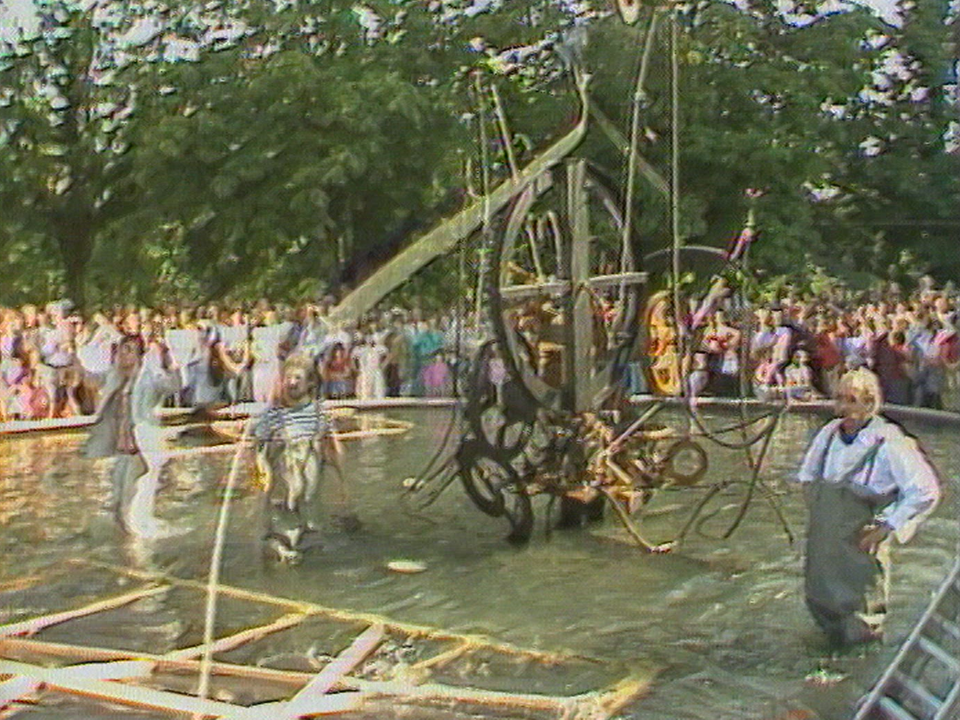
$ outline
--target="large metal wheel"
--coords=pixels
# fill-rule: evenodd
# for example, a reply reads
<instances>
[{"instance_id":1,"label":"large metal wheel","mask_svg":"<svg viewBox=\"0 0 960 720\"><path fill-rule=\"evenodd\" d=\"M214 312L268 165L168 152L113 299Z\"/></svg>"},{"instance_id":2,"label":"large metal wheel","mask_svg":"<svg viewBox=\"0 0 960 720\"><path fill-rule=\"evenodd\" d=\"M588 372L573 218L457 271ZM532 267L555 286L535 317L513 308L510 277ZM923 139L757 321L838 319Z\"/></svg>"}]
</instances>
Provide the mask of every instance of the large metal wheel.
<instances>
[{"instance_id":1,"label":"large metal wheel","mask_svg":"<svg viewBox=\"0 0 960 720\"><path fill-rule=\"evenodd\" d=\"M487 290L493 330L509 375L518 382L517 394L528 405L574 413L599 409L611 392L618 372L636 341L646 275L639 268L636 236L624 240L622 203L606 180L581 161L569 163L564 182L544 181L531 184L513 205L504 232L493 247Z\"/></svg>"}]
</instances>

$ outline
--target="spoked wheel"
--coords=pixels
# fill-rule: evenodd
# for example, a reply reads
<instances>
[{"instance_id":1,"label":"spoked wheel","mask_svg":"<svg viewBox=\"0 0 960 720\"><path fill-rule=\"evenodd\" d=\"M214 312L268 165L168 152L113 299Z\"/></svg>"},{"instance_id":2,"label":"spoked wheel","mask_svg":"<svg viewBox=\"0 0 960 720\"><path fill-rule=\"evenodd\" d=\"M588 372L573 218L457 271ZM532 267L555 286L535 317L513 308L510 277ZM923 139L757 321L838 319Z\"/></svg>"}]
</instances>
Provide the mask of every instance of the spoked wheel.
<instances>
[{"instance_id":1,"label":"spoked wheel","mask_svg":"<svg viewBox=\"0 0 960 720\"><path fill-rule=\"evenodd\" d=\"M509 375L517 381L516 393L523 403L550 409L580 412L599 408L613 389L616 369L620 369L636 339L646 273L640 272L636 237L623 238L622 203L605 179L582 163L570 164L565 182L535 183L519 196L511 211L505 230L493 249L488 295L493 329Z\"/></svg>"},{"instance_id":2,"label":"spoked wheel","mask_svg":"<svg viewBox=\"0 0 960 720\"><path fill-rule=\"evenodd\" d=\"M533 516L531 500L519 475L508 463L486 454L479 443L473 441L461 447L458 457L460 464L460 477L468 496L481 511L494 517L505 517L510 525L510 532L507 537L508 541L517 544L524 544L531 538L533 527Z\"/></svg>"}]
</instances>

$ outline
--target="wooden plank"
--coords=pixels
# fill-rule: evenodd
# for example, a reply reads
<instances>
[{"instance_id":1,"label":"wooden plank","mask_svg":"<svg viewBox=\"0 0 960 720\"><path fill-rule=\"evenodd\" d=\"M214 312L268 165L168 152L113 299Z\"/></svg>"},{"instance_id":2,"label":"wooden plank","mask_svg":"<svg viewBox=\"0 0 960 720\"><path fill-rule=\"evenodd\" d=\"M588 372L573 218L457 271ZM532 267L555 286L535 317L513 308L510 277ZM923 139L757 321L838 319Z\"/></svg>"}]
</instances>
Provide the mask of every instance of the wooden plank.
<instances>
[{"instance_id":1,"label":"wooden plank","mask_svg":"<svg viewBox=\"0 0 960 720\"><path fill-rule=\"evenodd\" d=\"M556 280L533 284L522 284L502 287L500 290L500 296L506 300L519 300L549 295L559 295L571 292L571 282L568 280Z\"/></svg>"},{"instance_id":2,"label":"wooden plank","mask_svg":"<svg viewBox=\"0 0 960 720\"><path fill-rule=\"evenodd\" d=\"M284 711L287 717L293 718L309 713L317 703L319 698L329 692L338 681L372 653L382 643L384 636L384 625L374 625L366 630L332 661L305 687L290 700Z\"/></svg>"},{"instance_id":3,"label":"wooden plank","mask_svg":"<svg viewBox=\"0 0 960 720\"><path fill-rule=\"evenodd\" d=\"M40 687L41 683L35 680L21 676L14 676L0 684L0 709L17 699L34 692Z\"/></svg>"},{"instance_id":4,"label":"wooden plank","mask_svg":"<svg viewBox=\"0 0 960 720\"><path fill-rule=\"evenodd\" d=\"M309 615L300 613L286 615L272 623L248 629L217 640L213 643L211 650L213 654L228 651L247 643L258 640L268 635L300 624ZM201 644L192 647L168 652L164 657L172 660L196 658L205 652L206 646Z\"/></svg>"},{"instance_id":5,"label":"wooden plank","mask_svg":"<svg viewBox=\"0 0 960 720\"><path fill-rule=\"evenodd\" d=\"M593 312L590 294L585 289L591 274L591 241L589 223L589 210L585 185L586 165L584 160L580 159L567 164L567 210L571 234L570 245L570 277L574 292L568 300L568 317L571 323L570 351L565 353L566 377L572 388L572 397L567 400L569 409L575 412L584 412L591 409L593 398L592 386L593 372L593 360L591 353L593 342Z\"/></svg>"},{"instance_id":6,"label":"wooden plank","mask_svg":"<svg viewBox=\"0 0 960 720\"><path fill-rule=\"evenodd\" d=\"M162 586L152 586L150 587L105 600L96 602L76 609L51 614L0 626L0 637L6 637L16 635L31 635L45 628L71 620L108 610L115 609L144 598L170 591L168 587Z\"/></svg>"},{"instance_id":7,"label":"wooden plank","mask_svg":"<svg viewBox=\"0 0 960 720\"><path fill-rule=\"evenodd\" d=\"M389 698L396 702L411 702L455 704L459 703L483 707L491 707L541 711L557 713L564 717L578 717L576 710L589 704L595 705L598 697L594 692L579 696L554 696L526 693L512 693L428 683L416 685L403 681L379 682L375 681L355 680L357 687L370 698L382 697Z\"/></svg>"},{"instance_id":8,"label":"wooden plank","mask_svg":"<svg viewBox=\"0 0 960 720\"><path fill-rule=\"evenodd\" d=\"M411 666L411 670L415 672L433 669L444 665L460 657L471 650L469 643L461 643L450 649L416 663Z\"/></svg>"},{"instance_id":9,"label":"wooden plank","mask_svg":"<svg viewBox=\"0 0 960 720\"><path fill-rule=\"evenodd\" d=\"M590 288L597 290L612 287L618 287L622 285L644 284L648 282L650 273L639 271L637 272L627 272L615 274L594 276L588 279L587 284Z\"/></svg>"},{"instance_id":10,"label":"wooden plank","mask_svg":"<svg viewBox=\"0 0 960 720\"><path fill-rule=\"evenodd\" d=\"M247 720L251 715L248 709L216 701L202 700L195 697L108 681L75 679L62 673L62 669L51 669L24 663L0 660L0 673L11 673L31 679L67 693L109 701L135 707L156 709L173 713L187 713L240 720Z\"/></svg>"},{"instance_id":11,"label":"wooden plank","mask_svg":"<svg viewBox=\"0 0 960 720\"><path fill-rule=\"evenodd\" d=\"M145 660L119 660L100 663L86 663L67 666L59 669L63 676L75 680L118 680L128 678L149 676L154 671L155 663Z\"/></svg>"}]
</instances>

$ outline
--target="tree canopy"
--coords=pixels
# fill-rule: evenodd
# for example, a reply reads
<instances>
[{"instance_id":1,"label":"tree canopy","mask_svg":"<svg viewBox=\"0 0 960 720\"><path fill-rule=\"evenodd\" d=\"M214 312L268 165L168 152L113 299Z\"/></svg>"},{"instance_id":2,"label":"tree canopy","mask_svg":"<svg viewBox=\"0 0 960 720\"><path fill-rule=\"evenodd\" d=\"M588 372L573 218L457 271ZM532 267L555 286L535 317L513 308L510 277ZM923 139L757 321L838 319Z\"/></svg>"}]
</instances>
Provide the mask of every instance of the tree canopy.
<instances>
[{"instance_id":1,"label":"tree canopy","mask_svg":"<svg viewBox=\"0 0 960 720\"><path fill-rule=\"evenodd\" d=\"M521 162L566 128L575 103L566 66L582 63L591 74L591 103L627 129L648 8L637 25L626 26L608 6L597 3L384 0L359 4L330 0L214 2L36 0L38 27L3 41L0 58L0 256L5 276L0 303L68 294L79 303L299 295L373 266L480 187L480 159L488 159L494 176L508 172L492 106L473 92L475 73L499 87ZM902 5L903 23L892 27L864 9L818 10L818 3L753 0L747 3L687 2L679 10L681 226L687 241L722 242L736 232L752 201L763 236L756 260L771 273L791 269L806 255L840 273L881 272L905 252L950 275L960 270L941 256L956 236L960 195L957 140L955 13L947 0ZM661 22L642 109L642 153L666 177L672 168L669 33ZM642 231L652 244L666 241L666 204L659 192L640 181L636 197ZM622 173L623 154L594 130L581 151L596 162ZM481 153L477 138L481 122L491 146Z\"/></svg>"}]
</instances>

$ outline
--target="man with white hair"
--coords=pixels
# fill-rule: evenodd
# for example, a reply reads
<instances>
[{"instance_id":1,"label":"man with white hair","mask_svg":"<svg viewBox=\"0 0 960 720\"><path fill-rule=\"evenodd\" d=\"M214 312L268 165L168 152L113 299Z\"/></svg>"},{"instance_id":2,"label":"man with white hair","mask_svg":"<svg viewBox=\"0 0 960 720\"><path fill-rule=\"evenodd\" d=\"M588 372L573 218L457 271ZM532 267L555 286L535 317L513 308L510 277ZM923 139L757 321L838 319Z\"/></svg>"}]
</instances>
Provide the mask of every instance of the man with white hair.
<instances>
[{"instance_id":1,"label":"man with white hair","mask_svg":"<svg viewBox=\"0 0 960 720\"><path fill-rule=\"evenodd\" d=\"M808 489L809 511L805 573L806 604L818 625L836 642L847 644L881 639L887 599L890 536L895 535L902 544L910 539L921 521L929 515L941 497L937 474L915 440L899 426L878 415L883 400L878 377L862 367L845 374L838 384L836 407L839 418L828 423L817 433L801 464L798 478Z\"/></svg>"}]
</instances>

